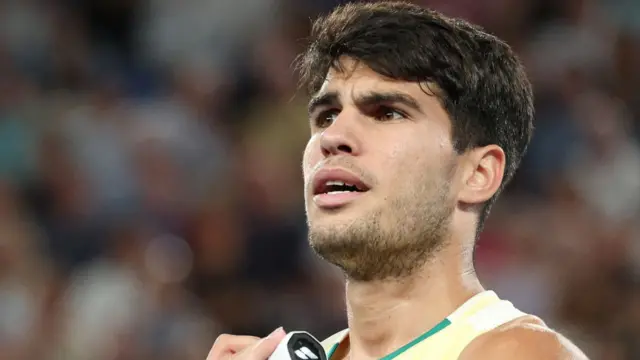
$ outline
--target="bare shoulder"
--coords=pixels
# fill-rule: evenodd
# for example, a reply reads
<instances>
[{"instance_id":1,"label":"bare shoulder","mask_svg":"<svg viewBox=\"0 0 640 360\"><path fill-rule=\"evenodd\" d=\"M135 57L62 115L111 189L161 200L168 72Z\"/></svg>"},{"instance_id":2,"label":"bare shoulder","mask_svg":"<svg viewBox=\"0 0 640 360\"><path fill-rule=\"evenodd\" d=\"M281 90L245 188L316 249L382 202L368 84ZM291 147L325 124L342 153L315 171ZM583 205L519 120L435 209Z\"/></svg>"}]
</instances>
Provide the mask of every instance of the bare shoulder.
<instances>
[{"instance_id":1,"label":"bare shoulder","mask_svg":"<svg viewBox=\"0 0 640 360\"><path fill-rule=\"evenodd\" d=\"M549 329L539 318L528 316L504 325L475 339L461 354L460 360L477 360L488 359L497 360L506 359L537 360L541 359L550 360L588 360L587 356L570 341L559 333Z\"/></svg>"}]
</instances>

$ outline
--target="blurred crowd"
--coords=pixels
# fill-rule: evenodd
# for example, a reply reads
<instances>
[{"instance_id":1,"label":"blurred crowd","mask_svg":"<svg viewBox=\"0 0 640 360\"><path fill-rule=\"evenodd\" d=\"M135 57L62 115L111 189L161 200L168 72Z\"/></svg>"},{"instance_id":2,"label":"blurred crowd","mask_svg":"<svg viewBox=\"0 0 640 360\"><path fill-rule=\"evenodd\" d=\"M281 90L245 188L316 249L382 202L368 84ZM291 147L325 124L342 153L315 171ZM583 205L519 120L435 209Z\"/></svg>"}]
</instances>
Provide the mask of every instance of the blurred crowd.
<instances>
[{"instance_id":1,"label":"blurred crowd","mask_svg":"<svg viewBox=\"0 0 640 360\"><path fill-rule=\"evenodd\" d=\"M281 324L287 329L305 329L322 338L346 326L341 274L318 259L307 247L300 164L302 151L309 136L305 95L297 91L291 61L303 49L312 18L344 1L333 0L1 0L0 5L0 359L105 360L204 359L216 335L222 332L264 335ZM485 285L569 335L595 359L640 359L640 160L640 2L632 0L424 0L418 2L451 15L464 17L509 41L526 64L536 90L537 132L520 172L494 210L477 246L476 265Z\"/></svg>"}]
</instances>

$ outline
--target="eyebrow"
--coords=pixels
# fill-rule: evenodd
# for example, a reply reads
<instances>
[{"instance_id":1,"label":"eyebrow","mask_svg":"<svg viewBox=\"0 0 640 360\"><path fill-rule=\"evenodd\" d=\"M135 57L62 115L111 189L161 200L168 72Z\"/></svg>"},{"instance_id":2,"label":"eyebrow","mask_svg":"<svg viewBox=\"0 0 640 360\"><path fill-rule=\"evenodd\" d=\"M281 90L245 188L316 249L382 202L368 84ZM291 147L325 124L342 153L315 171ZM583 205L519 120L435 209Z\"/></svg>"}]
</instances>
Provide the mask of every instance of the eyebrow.
<instances>
[{"instance_id":1,"label":"eyebrow","mask_svg":"<svg viewBox=\"0 0 640 360\"><path fill-rule=\"evenodd\" d=\"M332 92L327 92L314 96L310 101L308 107L308 113L311 114L315 112L317 108L322 107L327 107L336 106L340 103L339 96L337 92L331 91Z\"/></svg>"},{"instance_id":2,"label":"eyebrow","mask_svg":"<svg viewBox=\"0 0 640 360\"><path fill-rule=\"evenodd\" d=\"M386 104L400 104L419 112L423 112L416 99L409 95L401 92L389 91L391 92L383 92L374 91L359 95L353 100L357 107L369 107L373 105ZM309 103L308 110L309 114L311 114L317 110L317 108L325 106L338 106L340 103L340 97L336 91L330 91L313 97Z\"/></svg>"}]
</instances>

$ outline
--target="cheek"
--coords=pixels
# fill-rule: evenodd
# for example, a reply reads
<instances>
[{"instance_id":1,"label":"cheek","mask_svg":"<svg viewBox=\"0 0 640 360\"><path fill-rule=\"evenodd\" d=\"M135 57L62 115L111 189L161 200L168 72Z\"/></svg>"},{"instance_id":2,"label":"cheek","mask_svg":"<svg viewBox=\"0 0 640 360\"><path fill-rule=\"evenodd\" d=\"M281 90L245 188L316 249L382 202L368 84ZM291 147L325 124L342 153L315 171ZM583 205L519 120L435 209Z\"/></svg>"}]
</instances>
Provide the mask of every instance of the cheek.
<instances>
[{"instance_id":1,"label":"cheek","mask_svg":"<svg viewBox=\"0 0 640 360\"><path fill-rule=\"evenodd\" d=\"M404 139L404 140L393 142L393 145L387 149L384 154L380 154L384 158L383 167L388 173L400 175L408 171L412 172L419 167L424 165L425 157L428 152L424 146L415 141ZM388 170L393 169L393 171Z\"/></svg>"},{"instance_id":2,"label":"cheek","mask_svg":"<svg viewBox=\"0 0 640 360\"><path fill-rule=\"evenodd\" d=\"M321 151L318 144L318 136L314 134L310 139L305 148L303 155L302 167L305 183L311 173L314 168L321 159Z\"/></svg>"},{"instance_id":3,"label":"cheek","mask_svg":"<svg viewBox=\"0 0 640 360\"><path fill-rule=\"evenodd\" d=\"M442 169L446 156L447 150L446 142L436 137L415 137L415 135L405 137L401 140L397 141L383 153L378 154L380 159L384 159L381 163L379 173L385 176L389 176L387 182L397 189L402 188L415 186L418 180L423 181L437 175Z\"/></svg>"}]
</instances>

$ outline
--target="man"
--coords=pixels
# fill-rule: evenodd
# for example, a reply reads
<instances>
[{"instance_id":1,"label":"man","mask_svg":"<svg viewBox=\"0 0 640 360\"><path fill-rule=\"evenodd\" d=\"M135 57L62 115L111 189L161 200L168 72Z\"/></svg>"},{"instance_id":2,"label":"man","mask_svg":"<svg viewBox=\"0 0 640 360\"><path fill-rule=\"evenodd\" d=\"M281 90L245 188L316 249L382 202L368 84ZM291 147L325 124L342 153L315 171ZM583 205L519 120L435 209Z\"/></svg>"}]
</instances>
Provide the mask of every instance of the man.
<instances>
[{"instance_id":1,"label":"man","mask_svg":"<svg viewBox=\"0 0 640 360\"><path fill-rule=\"evenodd\" d=\"M349 328L323 342L330 360L390 359L546 359L586 359L585 355L561 335L546 327L540 319L522 312L482 287L474 272L472 249L493 202L514 174L531 138L533 113L532 90L520 63L507 44L471 25L410 4L386 3L344 5L314 24L311 45L299 61L302 81L312 95L309 107L312 134L304 154L303 167L310 244L319 255L345 271ZM210 359L267 359L285 333L280 328L265 339L222 335L211 350Z\"/></svg>"}]
</instances>

